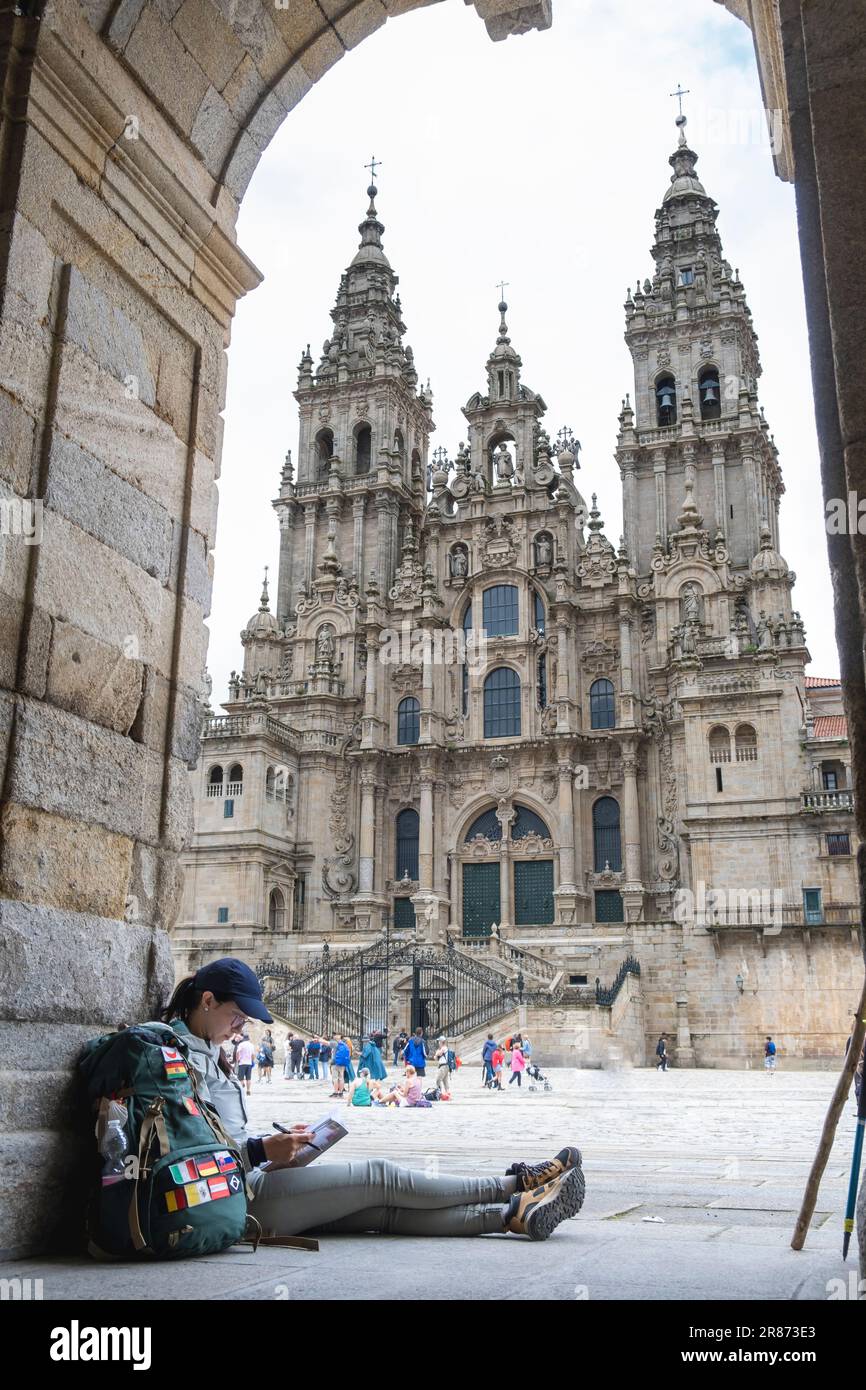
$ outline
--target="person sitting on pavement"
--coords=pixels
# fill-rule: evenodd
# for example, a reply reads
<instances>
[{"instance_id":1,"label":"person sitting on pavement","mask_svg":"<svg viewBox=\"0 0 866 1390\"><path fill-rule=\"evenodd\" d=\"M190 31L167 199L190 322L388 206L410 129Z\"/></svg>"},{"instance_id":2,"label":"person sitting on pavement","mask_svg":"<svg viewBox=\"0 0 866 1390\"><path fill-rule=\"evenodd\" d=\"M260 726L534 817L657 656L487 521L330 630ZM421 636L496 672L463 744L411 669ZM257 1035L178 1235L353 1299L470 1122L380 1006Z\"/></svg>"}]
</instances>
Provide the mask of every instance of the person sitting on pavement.
<instances>
[{"instance_id":1,"label":"person sitting on pavement","mask_svg":"<svg viewBox=\"0 0 866 1390\"><path fill-rule=\"evenodd\" d=\"M348 1104L359 1107L369 1107L373 1104L370 1086L370 1074L369 1069L363 1067L359 1069L357 1077L350 1083L345 1092Z\"/></svg>"},{"instance_id":2,"label":"person sitting on pavement","mask_svg":"<svg viewBox=\"0 0 866 1390\"><path fill-rule=\"evenodd\" d=\"M552 1159L534 1165L514 1161L503 1176L432 1176L380 1159L292 1166L314 1136L307 1124L295 1124L290 1131L257 1137L249 1133L243 1084L233 1077L219 1045L251 1018L267 1023L274 1022L263 1002L261 984L250 967L236 958L221 958L180 980L160 1016L181 1039L203 1101L215 1109L242 1156L252 1194L248 1208L264 1230L283 1237L308 1232L354 1234L370 1232L415 1236L466 1236L509 1232L536 1240L545 1240L561 1222L579 1213L585 1189L579 1150L566 1146Z\"/></svg>"}]
</instances>

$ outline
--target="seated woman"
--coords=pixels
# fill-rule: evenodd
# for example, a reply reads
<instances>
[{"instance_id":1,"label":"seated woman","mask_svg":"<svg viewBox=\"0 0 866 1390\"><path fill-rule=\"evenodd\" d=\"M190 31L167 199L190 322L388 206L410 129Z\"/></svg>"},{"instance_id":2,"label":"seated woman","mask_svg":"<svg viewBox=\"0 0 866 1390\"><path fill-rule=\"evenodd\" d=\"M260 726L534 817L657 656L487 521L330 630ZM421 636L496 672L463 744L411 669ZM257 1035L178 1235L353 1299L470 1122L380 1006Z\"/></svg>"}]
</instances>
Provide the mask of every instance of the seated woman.
<instances>
[{"instance_id":1,"label":"seated woman","mask_svg":"<svg viewBox=\"0 0 866 1390\"><path fill-rule=\"evenodd\" d=\"M370 1071L364 1067L359 1069L358 1075L350 1084L346 1091L347 1103L359 1107L372 1105L372 1097L370 1087Z\"/></svg>"},{"instance_id":2,"label":"seated woman","mask_svg":"<svg viewBox=\"0 0 866 1390\"><path fill-rule=\"evenodd\" d=\"M318 1163L295 1169L292 1163L313 1135L306 1125L295 1125L291 1132L255 1137L248 1134L246 1105L241 1084L232 1077L219 1045L251 1017L266 1023L274 1022L263 1003L261 985L250 967L235 958L223 958L200 968L178 984L161 1017L173 1027L188 1049L188 1060L203 1100L213 1106L241 1153L253 1193L248 1209L266 1233L289 1236L311 1231L349 1234L369 1232L410 1235L474 1235L509 1232L537 1240L546 1239L563 1220L577 1215L583 1202L584 1181L579 1150L565 1147L555 1158L535 1165L513 1162L503 1177L431 1176L381 1159Z\"/></svg>"}]
</instances>

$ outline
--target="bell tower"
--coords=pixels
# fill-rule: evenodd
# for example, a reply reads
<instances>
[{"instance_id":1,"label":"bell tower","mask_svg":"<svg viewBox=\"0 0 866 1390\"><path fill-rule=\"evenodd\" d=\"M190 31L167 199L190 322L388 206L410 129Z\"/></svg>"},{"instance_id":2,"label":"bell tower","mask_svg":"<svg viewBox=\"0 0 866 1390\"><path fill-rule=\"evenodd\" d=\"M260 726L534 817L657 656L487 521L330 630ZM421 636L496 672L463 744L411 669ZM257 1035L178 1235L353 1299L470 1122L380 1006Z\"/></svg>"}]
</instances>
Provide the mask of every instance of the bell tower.
<instances>
[{"instance_id":1,"label":"bell tower","mask_svg":"<svg viewBox=\"0 0 866 1390\"><path fill-rule=\"evenodd\" d=\"M773 547L778 548L778 510L783 487L777 451L757 399L757 382L761 372L757 337L739 273L725 259L717 226L717 207L696 174L697 155L686 142L686 116L678 115L679 142L669 161L674 172L655 217L654 276L626 293L626 338L634 362L635 394L623 402L616 454L622 477L626 547L638 574L649 573L654 546L666 547L688 488L712 538L726 546L733 567L744 570L761 549L763 528L768 528Z\"/></svg>"},{"instance_id":2,"label":"bell tower","mask_svg":"<svg viewBox=\"0 0 866 1390\"><path fill-rule=\"evenodd\" d=\"M387 594L393 582L406 529L420 520L424 503L429 440L433 429L431 388L419 388L412 347L403 343L405 331L398 282L381 242L384 229L376 208L377 187L370 182L366 215L359 227L361 238L356 254L341 277L332 315L333 333L324 343L316 366L308 344L300 360L296 395L300 416L297 476L288 454L274 506L280 519L281 539L277 618L287 624L301 599L310 595L326 543L343 574L363 595L373 574L380 592Z\"/></svg>"}]
</instances>

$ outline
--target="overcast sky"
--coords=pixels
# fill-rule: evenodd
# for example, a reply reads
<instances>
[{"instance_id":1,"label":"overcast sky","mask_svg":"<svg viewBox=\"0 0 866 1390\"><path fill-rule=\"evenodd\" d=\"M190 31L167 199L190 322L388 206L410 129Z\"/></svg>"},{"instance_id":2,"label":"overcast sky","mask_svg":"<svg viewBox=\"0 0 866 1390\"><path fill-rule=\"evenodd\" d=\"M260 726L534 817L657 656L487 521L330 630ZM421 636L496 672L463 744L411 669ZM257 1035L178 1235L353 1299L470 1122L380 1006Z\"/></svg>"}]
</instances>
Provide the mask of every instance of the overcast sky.
<instances>
[{"instance_id":1,"label":"overcast sky","mask_svg":"<svg viewBox=\"0 0 866 1390\"><path fill-rule=\"evenodd\" d=\"M510 336L523 359L523 381L545 397L549 433L568 423L583 444L578 485L586 497L597 491L607 534L616 545L621 531L620 477L613 457L621 399L633 386L632 364L623 340L625 287L652 274L653 215L669 182L676 103L669 95L681 82L699 174L720 208L719 227L726 256L740 270L759 336L763 371L758 391L779 450L786 489L781 512L782 553L799 576L793 602L804 616L813 674L837 674L793 187L775 178L766 131L751 37L745 26L709 0L669 0L663 5L630 0L555 0L553 29L492 44L478 15L459 0L445 2L391 21L337 64L288 117L258 166L241 210L238 241L266 278L239 306L232 334L209 661L215 707L226 697L228 672L243 665L239 632L258 605L264 563L270 565L275 595L279 531L272 503L286 449L297 450L296 366L307 340L317 361L341 274L357 248L371 154L382 160L377 204L420 376L433 384L435 435L453 458L466 429L460 407L485 383L484 363L497 335L498 280L506 279Z\"/></svg>"}]
</instances>

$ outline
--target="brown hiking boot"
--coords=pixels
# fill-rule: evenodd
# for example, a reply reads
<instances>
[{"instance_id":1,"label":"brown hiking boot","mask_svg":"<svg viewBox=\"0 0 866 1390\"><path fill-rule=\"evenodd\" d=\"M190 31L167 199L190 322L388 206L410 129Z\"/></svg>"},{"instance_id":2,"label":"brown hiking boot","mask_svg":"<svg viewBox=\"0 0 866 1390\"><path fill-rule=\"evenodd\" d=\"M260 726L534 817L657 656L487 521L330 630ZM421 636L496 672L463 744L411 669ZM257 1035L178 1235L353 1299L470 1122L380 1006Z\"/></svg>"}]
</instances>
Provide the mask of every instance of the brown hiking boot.
<instances>
[{"instance_id":1,"label":"brown hiking boot","mask_svg":"<svg viewBox=\"0 0 866 1390\"><path fill-rule=\"evenodd\" d=\"M531 1191L553 1180L573 1168L580 1168L582 1160L580 1151L574 1147L566 1147L552 1159L535 1165L518 1162L511 1165L506 1175L516 1175L518 1184L517 1193Z\"/></svg>"},{"instance_id":2,"label":"brown hiking boot","mask_svg":"<svg viewBox=\"0 0 866 1390\"><path fill-rule=\"evenodd\" d=\"M533 1240L546 1240L560 1223L578 1214L583 1202L585 1184L581 1168L575 1167L545 1185L523 1193L514 1193L504 1214L504 1225L508 1232L525 1236Z\"/></svg>"}]
</instances>

